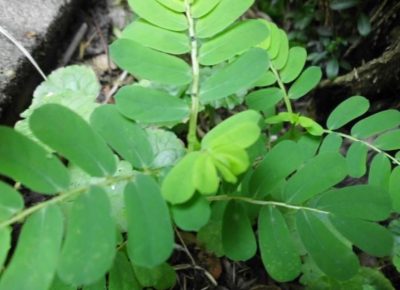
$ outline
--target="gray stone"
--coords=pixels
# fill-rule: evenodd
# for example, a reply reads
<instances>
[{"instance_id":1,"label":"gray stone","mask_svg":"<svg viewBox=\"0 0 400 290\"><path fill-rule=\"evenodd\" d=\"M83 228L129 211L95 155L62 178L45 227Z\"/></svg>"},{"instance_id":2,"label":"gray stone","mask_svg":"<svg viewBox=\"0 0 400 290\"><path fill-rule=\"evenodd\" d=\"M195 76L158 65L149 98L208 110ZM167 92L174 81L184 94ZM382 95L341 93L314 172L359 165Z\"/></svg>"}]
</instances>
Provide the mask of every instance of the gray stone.
<instances>
[{"instance_id":1,"label":"gray stone","mask_svg":"<svg viewBox=\"0 0 400 290\"><path fill-rule=\"evenodd\" d=\"M0 26L7 31L23 45L32 55L46 73L56 65L57 48L68 28L71 15L79 5L86 1L80 0L0 0ZM29 104L32 92L37 84L41 82L41 77L22 53L18 50L16 46L0 33L0 123L12 124L16 119L21 111Z\"/></svg>"}]
</instances>

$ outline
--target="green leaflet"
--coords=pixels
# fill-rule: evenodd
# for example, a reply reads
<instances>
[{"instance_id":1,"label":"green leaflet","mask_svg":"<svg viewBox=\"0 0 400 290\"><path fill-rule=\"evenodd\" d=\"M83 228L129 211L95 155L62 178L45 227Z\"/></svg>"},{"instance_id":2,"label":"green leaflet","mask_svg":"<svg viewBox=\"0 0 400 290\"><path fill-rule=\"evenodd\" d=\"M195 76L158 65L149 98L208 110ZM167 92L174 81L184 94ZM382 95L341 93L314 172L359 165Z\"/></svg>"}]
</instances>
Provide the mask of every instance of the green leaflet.
<instances>
[{"instance_id":1,"label":"green leaflet","mask_svg":"<svg viewBox=\"0 0 400 290\"><path fill-rule=\"evenodd\" d=\"M166 29L176 31L182 31L188 29L188 23L186 17L182 13L178 13L168 9L157 1L155 0L128 0L129 4L133 11L143 18L151 23ZM172 0L165 0L163 1L172 2Z\"/></svg>"},{"instance_id":2,"label":"green leaflet","mask_svg":"<svg viewBox=\"0 0 400 290\"><path fill-rule=\"evenodd\" d=\"M266 26L258 20L247 20L237 24L220 34L205 42L201 47L199 53L199 60L200 64L209 66L218 64L222 62L226 61L258 44L268 37L269 32Z\"/></svg>"},{"instance_id":3,"label":"green leaflet","mask_svg":"<svg viewBox=\"0 0 400 290\"><path fill-rule=\"evenodd\" d=\"M143 288L139 284L136 278L131 264L128 260L125 254L121 252L117 252L113 267L111 269L109 275L109 290L140 290Z\"/></svg>"},{"instance_id":4,"label":"green leaflet","mask_svg":"<svg viewBox=\"0 0 400 290\"><path fill-rule=\"evenodd\" d=\"M281 212L273 206L264 206L260 213L258 225L260 251L263 263L266 269L273 279L279 282L285 282L294 280L301 273L301 262L300 257L294 244L289 229Z\"/></svg>"},{"instance_id":5,"label":"green leaflet","mask_svg":"<svg viewBox=\"0 0 400 290\"><path fill-rule=\"evenodd\" d=\"M293 81L299 76L303 69L305 65L307 57L307 52L304 48L300 47L294 47L289 50L288 59L286 64L282 69L280 72L280 76L283 83L289 83Z\"/></svg>"},{"instance_id":6,"label":"green leaflet","mask_svg":"<svg viewBox=\"0 0 400 290\"><path fill-rule=\"evenodd\" d=\"M400 213L400 166L397 166L393 171L390 177L389 190L393 205L393 210L397 212L398 213Z\"/></svg>"},{"instance_id":7,"label":"green leaflet","mask_svg":"<svg viewBox=\"0 0 400 290\"><path fill-rule=\"evenodd\" d=\"M249 157L245 149L239 147L234 145L225 145L217 148L213 150L212 154L214 159L212 160L219 162L227 167L230 172L237 176L243 173L247 170L250 165Z\"/></svg>"},{"instance_id":8,"label":"green leaflet","mask_svg":"<svg viewBox=\"0 0 400 290\"><path fill-rule=\"evenodd\" d=\"M39 145L32 141L26 137L10 128L6 127L0 126L0 173L22 183L23 184L34 191L47 194L53 194L58 192L67 188L69 184L69 178L68 171L57 157L51 155Z\"/></svg>"},{"instance_id":9,"label":"green leaflet","mask_svg":"<svg viewBox=\"0 0 400 290\"><path fill-rule=\"evenodd\" d=\"M159 82L164 84L181 85L189 84L192 80L192 75L190 66L182 59L169 55L163 53L144 46L129 39L119 39L110 46L110 53L113 60L119 67L138 77ZM145 0L146 5L157 0ZM139 2L144 0L132 0Z\"/></svg>"},{"instance_id":10,"label":"green leaflet","mask_svg":"<svg viewBox=\"0 0 400 290\"><path fill-rule=\"evenodd\" d=\"M319 154L327 152L340 152L340 149L343 142L343 139L339 134L335 133L331 133L327 135L323 141L319 151Z\"/></svg>"},{"instance_id":11,"label":"green leaflet","mask_svg":"<svg viewBox=\"0 0 400 290\"><path fill-rule=\"evenodd\" d=\"M297 144L301 147L304 157L304 161L306 162L308 161L315 156L321 143L322 138L318 136L313 136L309 134L305 134L307 135L303 135L298 141Z\"/></svg>"},{"instance_id":12,"label":"green leaflet","mask_svg":"<svg viewBox=\"0 0 400 290\"><path fill-rule=\"evenodd\" d=\"M368 148L364 143L360 142L354 142L350 147L347 153L346 160L347 160L349 176L353 177L354 178L360 178L365 175L367 171L367 167L366 163L367 163Z\"/></svg>"},{"instance_id":13,"label":"green leaflet","mask_svg":"<svg viewBox=\"0 0 400 290\"><path fill-rule=\"evenodd\" d=\"M327 62L326 69L326 73L327 77L331 80L335 79L338 75L340 67L339 68L339 63L337 59L338 58L332 58Z\"/></svg>"},{"instance_id":14,"label":"green leaflet","mask_svg":"<svg viewBox=\"0 0 400 290\"><path fill-rule=\"evenodd\" d=\"M195 0L192 6L192 17L195 18L199 18L204 16L210 12L212 10L219 4L221 0Z\"/></svg>"},{"instance_id":15,"label":"green leaflet","mask_svg":"<svg viewBox=\"0 0 400 290\"><path fill-rule=\"evenodd\" d=\"M126 86L119 90L115 97L118 110L126 117L147 125L174 125L183 121L189 117L190 111L188 104L178 98L162 92L138 86Z\"/></svg>"},{"instance_id":16,"label":"green leaflet","mask_svg":"<svg viewBox=\"0 0 400 290\"><path fill-rule=\"evenodd\" d=\"M335 130L339 129L353 120L361 116L367 112L370 106L369 100L361 96L355 96L346 100L339 105L330 115L327 122L327 127L331 130Z\"/></svg>"},{"instance_id":17,"label":"green leaflet","mask_svg":"<svg viewBox=\"0 0 400 290\"><path fill-rule=\"evenodd\" d=\"M193 182L194 167L196 160L199 156L199 152L192 152L183 157L181 161L170 170L169 174L165 178L162 184L161 190L163 198L172 204L178 204L183 203L189 200L194 195L195 191L195 186Z\"/></svg>"},{"instance_id":18,"label":"green leaflet","mask_svg":"<svg viewBox=\"0 0 400 290\"><path fill-rule=\"evenodd\" d=\"M227 257L235 261L245 261L253 257L256 253L257 247L256 240L250 221L242 204L235 201L230 201L227 206L224 213L222 229L222 241L224 250Z\"/></svg>"},{"instance_id":19,"label":"green leaflet","mask_svg":"<svg viewBox=\"0 0 400 290\"><path fill-rule=\"evenodd\" d=\"M180 0L156 0L168 8L177 12L184 12L186 11L186 7L184 1Z\"/></svg>"},{"instance_id":20,"label":"green leaflet","mask_svg":"<svg viewBox=\"0 0 400 290\"><path fill-rule=\"evenodd\" d=\"M59 277L64 282L78 286L92 284L104 277L107 272L111 267L115 256L116 240L116 228L111 213L111 209L110 202L105 191L100 187L92 186L89 191L75 200L71 212L68 223L68 228L57 271Z\"/></svg>"},{"instance_id":21,"label":"green leaflet","mask_svg":"<svg viewBox=\"0 0 400 290\"><path fill-rule=\"evenodd\" d=\"M372 28L371 26L371 22L367 15L366 15L363 13L361 13L358 19L357 23L357 27L359 32L362 36L366 36L369 34L370 34Z\"/></svg>"},{"instance_id":22,"label":"green leaflet","mask_svg":"<svg viewBox=\"0 0 400 290\"><path fill-rule=\"evenodd\" d=\"M88 286L83 287L82 290L105 290L106 288L106 282L105 278L102 278L102 279L95 283Z\"/></svg>"},{"instance_id":23,"label":"green leaflet","mask_svg":"<svg viewBox=\"0 0 400 290\"><path fill-rule=\"evenodd\" d=\"M171 206L171 213L173 218L175 222L178 227L185 231L199 231L209 220L211 215L211 211L210 204L204 196L197 193L187 202L183 204L175 205Z\"/></svg>"},{"instance_id":24,"label":"green leaflet","mask_svg":"<svg viewBox=\"0 0 400 290\"><path fill-rule=\"evenodd\" d=\"M30 127L37 138L44 143L63 155L72 162L93 176L97 177L101 177L114 174L116 170L116 164L113 152L109 148L103 139L78 115L69 109L65 107L55 104L49 104L36 109L30 118Z\"/></svg>"},{"instance_id":25,"label":"green leaflet","mask_svg":"<svg viewBox=\"0 0 400 290\"><path fill-rule=\"evenodd\" d=\"M331 277L341 281L350 279L356 275L359 269L359 262L357 256L353 253L351 249L341 242L327 227L315 213L299 210L296 215L296 226L301 240L309 255L319 268L325 273Z\"/></svg>"},{"instance_id":26,"label":"green leaflet","mask_svg":"<svg viewBox=\"0 0 400 290\"><path fill-rule=\"evenodd\" d=\"M51 290L77 290L77 288L76 286L68 285L63 282L56 276L54 280L50 289ZM83 290L87 290L85 287ZM102 288L101 290L103 290Z\"/></svg>"},{"instance_id":27,"label":"green leaflet","mask_svg":"<svg viewBox=\"0 0 400 290\"><path fill-rule=\"evenodd\" d=\"M144 46L163 52L175 54L184 54L190 52L191 48L189 38L186 33L167 30L152 24L143 19L138 19L124 29L122 33L122 38L132 40Z\"/></svg>"},{"instance_id":28,"label":"green leaflet","mask_svg":"<svg viewBox=\"0 0 400 290\"><path fill-rule=\"evenodd\" d=\"M36 89L34 93L34 99L30 108L21 114L21 117L28 117L31 113L31 107L35 107L39 103L46 97L63 93L68 92L80 93L87 98L93 101L97 98L101 88L98 79L94 70L86 66L73 65L65 68L61 68L53 72L48 76L47 80L41 83Z\"/></svg>"},{"instance_id":29,"label":"green leaflet","mask_svg":"<svg viewBox=\"0 0 400 290\"><path fill-rule=\"evenodd\" d=\"M268 71L263 74L260 79L256 81L253 85L255 87L265 87L270 86L276 83L277 79L276 77L272 72L268 70Z\"/></svg>"},{"instance_id":30,"label":"green leaflet","mask_svg":"<svg viewBox=\"0 0 400 290\"><path fill-rule=\"evenodd\" d=\"M112 148L126 160L130 162L135 168L148 168L153 160L154 158L152 149L146 133L139 125L123 117L118 111L116 105L103 105L95 110L91 117L91 124L96 131L103 137ZM124 132L124 136L121 136L121 132Z\"/></svg>"},{"instance_id":31,"label":"green leaflet","mask_svg":"<svg viewBox=\"0 0 400 290\"><path fill-rule=\"evenodd\" d=\"M317 67L313 66L305 70L291 87L289 91L289 97L292 99L298 99L303 96L310 92L320 81L322 77L322 72L320 68L321 67Z\"/></svg>"},{"instance_id":32,"label":"green leaflet","mask_svg":"<svg viewBox=\"0 0 400 290\"><path fill-rule=\"evenodd\" d=\"M249 94L246 98L246 102L249 108L253 110L262 111L264 111L272 107L273 107L283 99L284 95L283 91L281 89L273 87L274 88L269 88L256 91Z\"/></svg>"},{"instance_id":33,"label":"green leaflet","mask_svg":"<svg viewBox=\"0 0 400 290\"><path fill-rule=\"evenodd\" d=\"M0 192L1 196L0 203L0 221L8 219L16 213L23 209L24 205L24 201L22 197L19 192L9 185L0 181ZM1 262L0 264L0 269L1 267Z\"/></svg>"},{"instance_id":34,"label":"green leaflet","mask_svg":"<svg viewBox=\"0 0 400 290\"><path fill-rule=\"evenodd\" d=\"M339 216L361 219L372 221L382 221L388 218L391 212L391 202L388 191L378 186L368 185L359 185L355 186L331 190L322 194L322 196L316 198L316 207L321 210L329 212Z\"/></svg>"},{"instance_id":35,"label":"green leaflet","mask_svg":"<svg viewBox=\"0 0 400 290\"><path fill-rule=\"evenodd\" d=\"M237 138L237 140L232 140L237 132L237 128L243 124L247 124L251 123L257 124L261 121L261 116L257 111L248 110L237 114L225 120L210 131L202 140L201 145L202 149L209 149L215 146L223 144L230 144L238 146L242 148L246 148L252 145L256 140L248 140L244 140ZM230 136L230 140L224 142L224 138ZM247 125L243 128L247 129ZM234 141L234 144L230 143L230 142ZM258 139L253 136L253 139Z\"/></svg>"},{"instance_id":36,"label":"green leaflet","mask_svg":"<svg viewBox=\"0 0 400 290\"><path fill-rule=\"evenodd\" d=\"M196 189L203 194L213 194L217 192L219 184L219 179L216 168L214 166L212 157L208 153L203 153L198 156L195 162L193 174L193 183Z\"/></svg>"},{"instance_id":37,"label":"green leaflet","mask_svg":"<svg viewBox=\"0 0 400 290\"><path fill-rule=\"evenodd\" d=\"M350 8L358 5L359 3L360 5L360 0L335 0L330 3L330 8L334 10L342 10Z\"/></svg>"},{"instance_id":38,"label":"green leaflet","mask_svg":"<svg viewBox=\"0 0 400 290\"><path fill-rule=\"evenodd\" d=\"M4 262L5 262L9 251L11 247L11 228L7 227L5 228L1 228L0 231L0 269L3 269Z\"/></svg>"},{"instance_id":39,"label":"green leaflet","mask_svg":"<svg viewBox=\"0 0 400 290\"><path fill-rule=\"evenodd\" d=\"M279 53L281 38L280 40L281 33L277 25L271 22L267 22L267 24L270 30L270 35L269 40L270 44L269 47L261 45L264 49L267 49L269 57L271 60L276 59Z\"/></svg>"},{"instance_id":40,"label":"green leaflet","mask_svg":"<svg viewBox=\"0 0 400 290\"><path fill-rule=\"evenodd\" d=\"M285 67L286 64L288 60L289 50L289 41L287 35L284 30L279 29L279 35L280 41L279 52L276 58L272 60L272 63L275 69L280 70Z\"/></svg>"},{"instance_id":41,"label":"green leaflet","mask_svg":"<svg viewBox=\"0 0 400 290\"><path fill-rule=\"evenodd\" d=\"M196 26L196 37L201 38L207 38L213 36L218 33L222 31L235 21L238 18L247 10L249 9L254 2L254 0L221 0L214 10L197 21Z\"/></svg>"},{"instance_id":42,"label":"green leaflet","mask_svg":"<svg viewBox=\"0 0 400 290\"><path fill-rule=\"evenodd\" d=\"M303 155L300 146L292 141L282 141L271 149L254 172L250 180L250 192L255 199L263 198L269 194L288 176L300 167L303 162Z\"/></svg>"},{"instance_id":43,"label":"green leaflet","mask_svg":"<svg viewBox=\"0 0 400 290\"><path fill-rule=\"evenodd\" d=\"M152 161L151 168L159 168L170 167L174 165L186 154L186 150L183 145L182 141L172 132L158 129L147 129L146 131L148 135L149 141L153 151L154 156L154 160Z\"/></svg>"},{"instance_id":44,"label":"green leaflet","mask_svg":"<svg viewBox=\"0 0 400 290\"><path fill-rule=\"evenodd\" d=\"M167 205L162 197L157 183L149 176L143 174L139 174L134 181L128 184L125 189L125 202L127 210L128 224L128 251L129 257L135 265L146 267L154 267L160 265L168 259L173 250L174 237Z\"/></svg>"},{"instance_id":45,"label":"green leaflet","mask_svg":"<svg viewBox=\"0 0 400 290\"><path fill-rule=\"evenodd\" d=\"M176 283L177 279L177 275L175 271L169 264L165 263L160 266L162 272L162 276L161 278L154 287L155 289L159 290L163 290L172 288Z\"/></svg>"},{"instance_id":46,"label":"green leaflet","mask_svg":"<svg viewBox=\"0 0 400 290\"><path fill-rule=\"evenodd\" d=\"M400 149L400 130L395 130L397 131L391 131L384 134L380 136L375 140L375 144L379 149L388 151L392 150L396 150Z\"/></svg>"},{"instance_id":47,"label":"green leaflet","mask_svg":"<svg viewBox=\"0 0 400 290\"><path fill-rule=\"evenodd\" d=\"M63 220L62 215L58 207L50 205L32 215L25 223L21 232L16 250L10 263L1 278L0 285L0 290L45 290L50 288L57 265L63 232Z\"/></svg>"},{"instance_id":48,"label":"green leaflet","mask_svg":"<svg viewBox=\"0 0 400 290\"><path fill-rule=\"evenodd\" d=\"M351 130L351 135L358 138L367 138L372 136L394 128L400 125L400 112L396 110L387 110L375 114L358 122Z\"/></svg>"},{"instance_id":49,"label":"green leaflet","mask_svg":"<svg viewBox=\"0 0 400 290\"><path fill-rule=\"evenodd\" d=\"M341 234L353 244L365 252L374 256L380 257L389 256L391 253L393 246L393 236L390 231L380 225L365 221L350 218L338 217L334 215L329 216L330 221L339 232Z\"/></svg>"},{"instance_id":50,"label":"green leaflet","mask_svg":"<svg viewBox=\"0 0 400 290\"><path fill-rule=\"evenodd\" d=\"M135 274L138 281L141 286L145 287L153 287L157 289L167 289L173 286L176 282L176 272L168 263L164 263L156 267L152 268L138 267L140 266L133 265Z\"/></svg>"},{"instance_id":51,"label":"green leaflet","mask_svg":"<svg viewBox=\"0 0 400 290\"><path fill-rule=\"evenodd\" d=\"M341 182L347 176L347 162L341 154L334 152L329 152L318 155L312 159L302 168L295 173L289 180L284 189L283 195L286 201L293 204L299 204L307 200L317 194Z\"/></svg>"},{"instance_id":52,"label":"green leaflet","mask_svg":"<svg viewBox=\"0 0 400 290\"><path fill-rule=\"evenodd\" d=\"M204 244L207 251L213 253L218 257L224 256L224 251L222 243L222 220L215 220L211 219L205 226L201 228L197 235L198 241Z\"/></svg>"},{"instance_id":53,"label":"green leaflet","mask_svg":"<svg viewBox=\"0 0 400 290\"><path fill-rule=\"evenodd\" d=\"M388 190L391 171L391 164L389 160L383 153L378 153L374 158L371 163L369 172L368 183L371 185L375 185L380 186Z\"/></svg>"},{"instance_id":54,"label":"green leaflet","mask_svg":"<svg viewBox=\"0 0 400 290\"><path fill-rule=\"evenodd\" d=\"M269 67L268 55L265 51L259 48L253 48L237 58L237 59L217 72L205 81L201 87L200 94L200 99L203 101L209 101L221 99L249 87L265 73Z\"/></svg>"}]
</instances>

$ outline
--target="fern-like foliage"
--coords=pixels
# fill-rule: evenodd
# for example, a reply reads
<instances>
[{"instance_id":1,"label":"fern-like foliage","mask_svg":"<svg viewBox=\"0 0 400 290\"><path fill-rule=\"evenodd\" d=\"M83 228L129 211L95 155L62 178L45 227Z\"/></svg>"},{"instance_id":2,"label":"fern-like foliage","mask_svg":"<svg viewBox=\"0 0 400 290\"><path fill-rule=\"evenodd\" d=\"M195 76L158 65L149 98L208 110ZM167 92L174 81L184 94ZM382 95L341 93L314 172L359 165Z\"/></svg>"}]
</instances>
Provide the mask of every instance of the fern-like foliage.
<instances>
[{"instance_id":1,"label":"fern-like foliage","mask_svg":"<svg viewBox=\"0 0 400 290\"><path fill-rule=\"evenodd\" d=\"M87 68L71 67L56 72L36 90L32 106L22 115L25 119L13 129L0 126L0 173L16 182L15 188L0 181L0 265L4 265L11 243L12 224L24 222L16 249L0 277L0 290L97 289L141 289L146 286L166 290L175 284L176 274L167 262L174 249L174 224L182 230L198 232L198 236L208 249L236 261L246 261L260 251L263 263L269 275L278 282L292 281L300 276L311 289L322 283L333 285L363 281L358 258L352 249L352 245L373 256L382 257L391 255L393 248L393 234L379 223L400 210L400 179L399 160L390 153L400 149L400 112L389 109L356 122L349 135L338 130L369 111L369 101L359 96L351 97L333 111L325 128L308 117L293 112L291 102L308 94L320 81L322 74L318 67L305 68L307 53L303 47L289 47L288 35L273 23L262 20L236 20L253 4L254 0L128 0L131 7L139 16L109 48L115 64L140 79L138 83L121 88L115 97L116 105L98 105L94 102L99 90L98 82ZM249 110L235 114L213 128L199 141L197 131L198 114L209 109L240 104L243 95ZM368 184L336 188L346 177L360 178L368 172L366 162L368 149L377 153L369 169ZM52 198L25 209L19 185ZM166 129L187 123L187 150L174 133ZM343 137L353 142L345 157L341 152ZM309 278L307 267L317 269L318 278ZM284 102L287 112L276 113L276 105ZM282 135L283 123L288 123L290 130ZM372 144L365 139L379 134ZM190 64L179 56L190 55ZM259 234L252 229L256 220Z\"/></svg>"}]
</instances>

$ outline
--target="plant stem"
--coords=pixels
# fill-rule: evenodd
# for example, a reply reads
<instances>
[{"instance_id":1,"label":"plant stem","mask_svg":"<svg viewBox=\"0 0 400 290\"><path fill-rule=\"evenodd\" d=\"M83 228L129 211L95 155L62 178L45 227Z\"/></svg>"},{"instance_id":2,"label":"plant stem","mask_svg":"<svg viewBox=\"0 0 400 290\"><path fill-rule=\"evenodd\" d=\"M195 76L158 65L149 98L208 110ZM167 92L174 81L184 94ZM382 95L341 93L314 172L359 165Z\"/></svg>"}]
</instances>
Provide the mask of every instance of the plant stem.
<instances>
[{"instance_id":1,"label":"plant stem","mask_svg":"<svg viewBox=\"0 0 400 290\"><path fill-rule=\"evenodd\" d=\"M365 141L361 140L358 139L352 136L346 134L333 131L329 130L324 130L324 133L331 134L331 133L335 133L339 135L344 138L351 140L354 142L360 142L364 144L368 147L377 152L383 154L387 157L395 164L400 165L400 161L395 158L389 154L381 150L375 146Z\"/></svg>"},{"instance_id":2,"label":"plant stem","mask_svg":"<svg viewBox=\"0 0 400 290\"><path fill-rule=\"evenodd\" d=\"M285 103L288 113L293 113L293 111L292 107L291 102L286 89L282 81L281 80L279 75L277 71L274 67L272 63L271 63L270 67L275 76L276 76L278 84L281 89L284 93L284 99Z\"/></svg>"},{"instance_id":3,"label":"plant stem","mask_svg":"<svg viewBox=\"0 0 400 290\"><path fill-rule=\"evenodd\" d=\"M219 195L221 196L216 196L208 197L207 200L211 202L214 201L225 201L236 200L259 205L270 205L288 208L298 210L306 210L325 214L329 214L329 212L324 211L312 208L299 206L295 206L284 203L271 201L255 200L251 198L241 197L235 196Z\"/></svg>"},{"instance_id":4,"label":"plant stem","mask_svg":"<svg viewBox=\"0 0 400 290\"><path fill-rule=\"evenodd\" d=\"M189 0L185 0L186 10L186 14L189 26L189 33L191 44L191 54L192 68L193 78L191 90L191 95L192 103L189 122L189 130L187 138L188 144L188 148L189 152L194 151L197 140L196 134L199 105L199 86L200 68L198 60L198 46L195 31L194 21L191 15L191 6Z\"/></svg>"},{"instance_id":5,"label":"plant stem","mask_svg":"<svg viewBox=\"0 0 400 290\"><path fill-rule=\"evenodd\" d=\"M89 187L94 185L101 186L107 186L117 182L132 180L135 176L134 174L129 174L131 175L111 177L104 181L97 184L92 184L76 189L66 192L61 192L58 196L29 208L28 208L16 215L10 219L0 223L0 229L1 229L19 221L44 208L51 205L56 204L67 199L77 195L85 193L89 188Z\"/></svg>"}]
</instances>

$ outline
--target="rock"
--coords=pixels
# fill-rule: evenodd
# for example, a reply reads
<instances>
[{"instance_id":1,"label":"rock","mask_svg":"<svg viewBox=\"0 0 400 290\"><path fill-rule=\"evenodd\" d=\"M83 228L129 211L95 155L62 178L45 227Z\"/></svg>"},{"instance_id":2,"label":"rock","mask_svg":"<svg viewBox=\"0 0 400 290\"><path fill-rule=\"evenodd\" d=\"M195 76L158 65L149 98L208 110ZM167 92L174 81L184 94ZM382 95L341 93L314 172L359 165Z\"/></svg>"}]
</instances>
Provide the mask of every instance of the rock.
<instances>
[{"instance_id":1,"label":"rock","mask_svg":"<svg viewBox=\"0 0 400 290\"><path fill-rule=\"evenodd\" d=\"M11 0L0 0L0 26L17 39L32 55L39 64L42 69L47 73L56 66L57 50L70 24L71 16L81 4L88 1L80 0ZM42 80L40 75L17 47L3 35L0 33L0 123L12 125L16 120L20 112L30 103L31 95L34 89Z\"/></svg>"}]
</instances>

